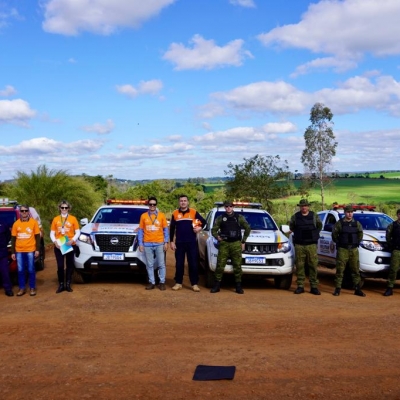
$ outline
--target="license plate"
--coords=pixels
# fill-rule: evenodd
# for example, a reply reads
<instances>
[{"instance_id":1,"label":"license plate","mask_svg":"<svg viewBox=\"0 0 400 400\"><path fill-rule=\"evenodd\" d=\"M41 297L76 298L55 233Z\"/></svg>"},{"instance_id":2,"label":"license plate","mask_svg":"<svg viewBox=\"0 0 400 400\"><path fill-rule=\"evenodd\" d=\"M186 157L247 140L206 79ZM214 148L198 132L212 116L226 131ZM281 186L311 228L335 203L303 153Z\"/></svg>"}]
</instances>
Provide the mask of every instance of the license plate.
<instances>
[{"instance_id":1,"label":"license plate","mask_svg":"<svg viewBox=\"0 0 400 400\"><path fill-rule=\"evenodd\" d=\"M265 258L261 257L246 257L245 259L245 263L248 264L265 264L266 262Z\"/></svg>"},{"instance_id":2,"label":"license plate","mask_svg":"<svg viewBox=\"0 0 400 400\"><path fill-rule=\"evenodd\" d=\"M120 261L124 260L124 253L106 253L104 254L103 255L103 260L108 261Z\"/></svg>"}]
</instances>

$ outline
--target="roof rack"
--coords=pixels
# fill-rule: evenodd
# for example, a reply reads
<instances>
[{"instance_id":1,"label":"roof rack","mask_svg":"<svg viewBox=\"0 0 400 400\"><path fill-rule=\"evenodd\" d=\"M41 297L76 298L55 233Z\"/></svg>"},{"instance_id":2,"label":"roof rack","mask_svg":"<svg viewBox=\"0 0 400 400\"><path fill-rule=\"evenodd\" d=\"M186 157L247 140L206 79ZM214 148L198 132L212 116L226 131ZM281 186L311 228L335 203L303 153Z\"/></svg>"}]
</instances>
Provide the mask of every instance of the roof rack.
<instances>
[{"instance_id":1,"label":"roof rack","mask_svg":"<svg viewBox=\"0 0 400 400\"><path fill-rule=\"evenodd\" d=\"M262 204L261 203L245 202L232 202L232 203L234 207L251 208L258 208L258 209L262 208ZM223 206L224 202L215 202L214 205L218 207L219 207Z\"/></svg>"},{"instance_id":2,"label":"roof rack","mask_svg":"<svg viewBox=\"0 0 400 400\"><path fill-rule=\"evenodd\" d=\"M10 200L7 198L0 198L0 205L4 205L15 206L19 203L15 200Z\"/></svg>"},{"instance_id":3,"label":"roof rack","mask_svg":"<svg viewBox=\"0 0 400 400\"><path fill-rule=\"evenodd\" d=\"M334 210L343 209L348 206L351 206L353 210L359 210L370 211L374 211L376 208L376 206L372 205L361 205L351 204L349 205L345 204L343 205L334 203L332 207L333 209Z\"/></svg>"},{"instance_id":4,"label":"roof rack","mask_svg":"<svg viewBox=\"0 0 400 400\"><path fill-rule=\"evenodd\" d=\"M133 200L115 199L107 199L106 202L107 205L113 204L130 205L146 205L148 204L148 200Z\"/></svg>"}]
</instances>

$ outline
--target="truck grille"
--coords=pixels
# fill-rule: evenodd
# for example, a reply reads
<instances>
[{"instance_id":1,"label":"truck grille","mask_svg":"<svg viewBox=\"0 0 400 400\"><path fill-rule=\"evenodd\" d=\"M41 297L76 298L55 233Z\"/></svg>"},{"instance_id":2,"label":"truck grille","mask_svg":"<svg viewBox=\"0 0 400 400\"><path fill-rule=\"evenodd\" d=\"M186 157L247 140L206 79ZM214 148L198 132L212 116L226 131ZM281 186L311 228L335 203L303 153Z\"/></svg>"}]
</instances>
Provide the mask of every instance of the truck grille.
<instances>
[{"instance_id":1,"label":"truck grille","mask_svg":"<svg viewBox=\"0 0 400 400\"><path fill-rule=\"evenodd\" d=\"M135 236L133 235L104 234L96 234L95 237L96 242L101 252L128 252L134 242Z\"/></svg>"},{"instance_id":2,"label":"truck grille","mask_svg":"<svg viewBox=\"0 0 400 400\"><path fill-rule=\"evenodd\" d=\"M252 244L246 243L244 253L249 254L259 255L260 254L273 254L277 253L278 245L276 244Z\"/></svg>"}]
</instances>

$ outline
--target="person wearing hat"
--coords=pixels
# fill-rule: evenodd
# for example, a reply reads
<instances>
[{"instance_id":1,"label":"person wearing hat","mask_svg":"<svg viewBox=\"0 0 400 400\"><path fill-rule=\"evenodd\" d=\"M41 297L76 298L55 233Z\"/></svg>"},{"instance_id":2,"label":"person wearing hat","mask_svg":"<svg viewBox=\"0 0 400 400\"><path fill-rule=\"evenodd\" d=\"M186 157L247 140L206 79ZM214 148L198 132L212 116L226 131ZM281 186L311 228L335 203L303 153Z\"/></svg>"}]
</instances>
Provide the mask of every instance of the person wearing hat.
<instances>
[{"instance_id":1,"label":"person wearing hat","mask_svg":"<svg viewBox=\"0 0 400 400\"><path fill-rule=\"evenodd\" d=\"M293 241L295 245L295 256L297 283L297 287L294 293L299 294L304 293L304 284L306 276L305 271L306 262L309 268L310 293L316 295L320 295L321 293L318 288L319 282L317 276L318 259L317 254L317 245L319 237L319 234L322 228L322 223L317 214L309 210L310 203L305 199L301 199L297 206L300 207L300 211L296 212L291 218L289 225L290 229L293 233Z\"/></svg>"},{"instance_id":2,"label":"person wearing hat","mask_svg":"<svg viewBox=\"0 0 400 400\"><path fill-rule=\"evenodd\" d=\"M220 286L223 274L228 258L231 259L235 278L236 288L236 293L243 294L244 292L241 284L242 270L241 266L242 262L242 252L245 248L245 243L251 231L251 227L246 220L243 215L236 214L233 209L233 202L227 199L224 203L225 213L217 217L212 228L212 235L216 238L219 243L219 248L216 269L214 275L215 280L213 288L209 292L216 293L220 291ZM242 229L244 229L244 233L242 238Z\"/></svg>"},{"instance_id":3,"label":"person wearing hat","mask_svg":"<svg viewBox=\"0 0 400 400\"><path fill-rule=\"evenodd\" d=\"M400 263L400 208L397 211L397 219L390 224L388 226L386 230L386 240L388 245L392 252L389 273L387 283L387 288L383 295L386 296L393 296L393 289L396 279Z\"/></svg>"},{"instance_id":4,"label":"person wearing hat","mask_svg":"<svg viewBox=\"0 0 400 400\"><path fill-rule=\"evenodd\" d=\"M350 205L346 205L344 209L345 216L334 224L332 235L332 239L336 244L337 249L336 262L335 289L333 293L334 297L340 295L344 272L347 262L351 271L352 279L355 290L354 295L365 297L365 295L360 288L360 283L361 279L359 271L359 254L358 247L363 237L363 229L361 223L357 221L353 218L353 207Z\"/></svg>"}]
</instances>

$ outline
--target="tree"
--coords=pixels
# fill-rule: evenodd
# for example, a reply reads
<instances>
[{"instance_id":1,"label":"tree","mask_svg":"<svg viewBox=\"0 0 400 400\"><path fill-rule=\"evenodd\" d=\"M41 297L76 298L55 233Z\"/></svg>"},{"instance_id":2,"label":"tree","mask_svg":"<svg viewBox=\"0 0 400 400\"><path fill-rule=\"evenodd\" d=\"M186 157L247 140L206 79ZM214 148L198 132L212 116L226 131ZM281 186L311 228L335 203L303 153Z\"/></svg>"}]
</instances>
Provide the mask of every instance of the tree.
<instances>
[{"instance_id":1,"label":"tree","mask_svg":"<svg viewBox=\"0 0 400 400\"><path fill-rule=\"evenodd\" d=\"M324 209L325 188L333 181L328 177L328 169L331 164L333 156L335 156L337 144L332 128L332 123L333 114L329 108L320 103L316 103L312 108L310 112L310 118L311 124L306 130L304 135L305 143L305 148L302 153L301 161L307 171L314 177L320 188L322 208Z\"/></svg>"},{"instance_id":2,"label":"tree","mask_svg":"<svg viewBox=\"0 0 400 400\"><path fill-rule=\"evenodd\" d=\"M8 186L6 195L10 198L17 200L20 204L24 203L32 206L36 208L40 215L44 229L46 233L45 239L49 241L49 227L53 218L58 212L58 203L64 199L71 203L73 208L72 213L78 220L84 217L91 217L94 212L102 202L103 198L102 194L94 190L93 186L82 177L72 177L62 170L57 171L49 169L43 165L37 168L36 172L33 171L29 174L22 172L17 172L16 180L14 184Z\"/></svg>"},{"instance_id":3,"label":"tree","mask_svg":"<svg viewBox=\"0 0 400 400\"><path fill-rule=\"evenodd\" d=\"M236 165L232 163L228 164L228 170L224 173L230 178L226 184L226 193L229 198L243 200L261 202L266 208L271 209L272 204L270 199L282 197L288 193L289 187L287 178L288 174L288 166L287 161L281 161L280 156L262 156L258 154L253 157L248 159L244 158L244 163Z\"/></svg>"}]
</instances>

